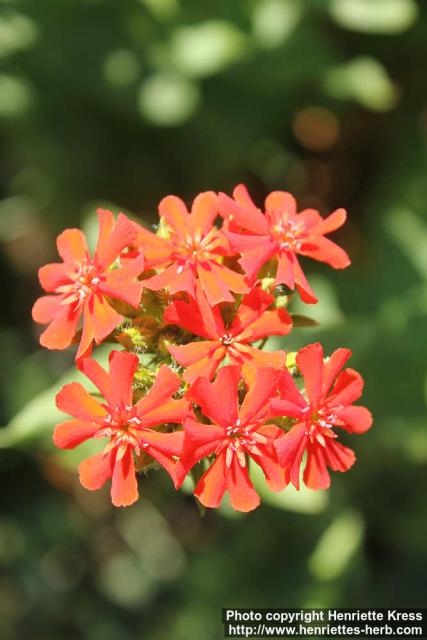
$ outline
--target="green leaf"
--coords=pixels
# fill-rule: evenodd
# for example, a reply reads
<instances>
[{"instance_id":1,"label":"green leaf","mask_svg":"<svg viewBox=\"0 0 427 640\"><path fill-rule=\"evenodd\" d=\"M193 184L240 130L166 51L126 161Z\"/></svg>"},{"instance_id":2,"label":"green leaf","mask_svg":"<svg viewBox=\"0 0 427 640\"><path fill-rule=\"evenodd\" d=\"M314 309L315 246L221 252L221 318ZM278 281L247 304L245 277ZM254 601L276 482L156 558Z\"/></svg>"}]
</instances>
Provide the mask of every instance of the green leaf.
<instances>
[{"instance_id":1,"label":"green leaf","mask_svg":"<svg viewBox=\"0 0 427 640\"><path fill-rule=\"evenodd\" d=\"M0 430L0 448L16 447L23 446L34 441L45 447L52 439L52 428L66 417L55 406L55 397L64 384L74 381L81 382L91 392L97 392L96 388L83 374L73 367L60 377L55 384L35 397L14 416L7 426ZM96 358L104 362L107 360L107 352L104 348L97 351Z\"/></svg>"},{"instance_id":2,"label":"green leaf","mask_svg":"<svg viewBox=\"0 0 427 640\"><path fill-rule=\"evenodd\" d=\"M337 99L354 99L367 109L379 112L385 112L395 107L399 96L396 88L383 65L375 59L367 56L358 56L346 64L338 66L331 70L327 76L325 83L326 89L331 96Z\"/></svg>"},{"instance_id":3,"label":"green leaf","mask_svg":"<svg viewBox=\"0 0 427 640\"><path fill-rule=\"evenodd\" d=\"M366 33L397 34L410 28L416 20L418 13L418 8L414 0L333 0L330 5L330 13L333 18L340 26L354 31Z\"/></svg>"},{"instance_id":4,"label":"green leaf","mask_svg":"<svg viewBox=\"0 0 427 640\"><path fill-rule=\"evenodd\" d=\"M293 323L293 327L312 327L319 326L320 323L316 320L307 316L299 314L291 314L292 321Z\"/></svg>"},{"instance_id":5,"label":"green leaf","mask_svg":"<svg viewBox=\"0 0 427 640\"><path fill-rule=\"evenodd\" d=\"M364 522L360 514L354 511L349 511L344 512L335 519L324 532L309 560L309 567L312 573L318 578L325 581L337 579L343 573L352 557L359 547L363 538L364 530Z\"/></svg>"},{"instance_id":6,"label":"green leaf","mask_svg":"<svg viewBox=\"0 0 427 640\"><path fill-rule=\"evenodd\" d=\"M197 25L181 27L174 32L171 42L171 57L179 71L188 76L198 78L212 75L221 71L242 57L248 47L245 35L241 32L230 22L219 20L210 20Z\"/></svg>"},{"instance_id":7,"label":"green leaf","mask_svg":"<svg viewBox=\"0 0 427 640\"><path fill-rule=\"evenodd\" d=\"M262 0L256 6L252 17L253 23L253 32L256 40L259 46L267 48L274 48L283 44L293 32L298 24L302 14L303 8L297 0Z\"/></svg>"}]
</instances>

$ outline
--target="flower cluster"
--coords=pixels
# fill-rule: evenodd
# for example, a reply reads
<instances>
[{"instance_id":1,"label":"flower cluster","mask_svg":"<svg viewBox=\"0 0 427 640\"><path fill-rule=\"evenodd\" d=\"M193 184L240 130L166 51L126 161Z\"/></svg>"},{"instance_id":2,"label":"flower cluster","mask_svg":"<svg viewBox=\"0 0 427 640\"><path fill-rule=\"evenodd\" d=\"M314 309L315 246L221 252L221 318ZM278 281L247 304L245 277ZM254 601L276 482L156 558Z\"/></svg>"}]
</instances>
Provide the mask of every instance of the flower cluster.
<instances>
[{"instance_id":1,"label":"flower cluster","mask_svg":"<svg viewBox=\"0 0 427 640\"><path fill-rule=\"evenodd\" d=\"M193 479L195 497L206 507L218 508L227 492L233 509L247 512L259 506L260 498L252 482L250 468L258 464L271 491L283 491L290 482L299 489L300 477L309 489L327 489L331 483L328 469L345 472L355 463L355 453L338 441L339 430L360 434L371 428L372 418L367 408L353 404L362 396L363 379L355 370L344 367L352 352L342 347L326 358L319 343L308 345L297 353L262 350L269 336L286 336L298 322L287 309L294 295L299 295L307 305L318 301L300 265L300 255L343 269L351 263L345 251L326 236L343 225L347 214L341 208L324 218L312 208L298 212L295 199L287 192L272 192L266 199L264 213L254 204L243 184L234 189L233 197L208 191L197 196L190 211L177 196L167 196L159 205L160 223L155 234L120 213L115 222L112 212L98 209L99 237L92 256L79 229L68 229L58 237L57 246L62 262L46 265L39 270L40 283L47 294L38 299L33 308L33 320L47 326L40 337L41 344L51 350L77 346L76 366L100 391L93 396L79 383L66 384L55 398L59 410L72 417L57 425L52 436L57 447L70 449L90 439L103 440L98 453L82 461L79 470L81 485L95 491L111 479L111 496L114 506L128 506L138 499L137 473L160 466L166 470L178 490L188 475ZM107 370L91 357L94 345L112 344Z\"/></svg>"}]
</instances>

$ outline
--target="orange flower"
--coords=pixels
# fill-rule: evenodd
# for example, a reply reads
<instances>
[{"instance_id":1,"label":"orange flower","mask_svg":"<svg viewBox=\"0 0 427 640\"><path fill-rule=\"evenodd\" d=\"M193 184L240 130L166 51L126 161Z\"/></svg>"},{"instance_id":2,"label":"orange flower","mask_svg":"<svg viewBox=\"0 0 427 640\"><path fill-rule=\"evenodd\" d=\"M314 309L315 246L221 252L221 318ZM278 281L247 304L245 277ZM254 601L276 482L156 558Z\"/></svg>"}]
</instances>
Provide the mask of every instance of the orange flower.
<instances>
[{"instance_id":1,"label":"orange flower","mask_svg":"<svg viewBox=\"0 0 427 640\"><path fill-rule=\"evenodd\" d=\"M244 297L230 326L226 328L218 305L211 308L201 288L197 286L197 304L194 300L187 303L175 300L165 311L164 318L165 322L178 325L196 335L203 337L204 341L192 342L182 346L172 346L168 349L178 363L186 368L183 378L188 382L194 382L200 375L211 379L226 355L232 364L241 365L243 378L247 384L254 382L257 367L274 367L281 368L285 363L286 359L284 351L264 352L252 346L252 343L272 335L286 335L291 331L292 323L290 316L284 309L268 310L275 298L258 287Z\"/></svg>"},{"instance_id":2,"label":"orange flower","mask_svg":"<svg viewBox=\"0 0 427 640\"><path fill-rule=\"evenodd\" d=\"M282 398L275 398L270 402L274 415L292 417L296 422L288 432L280 437L275 443L279 461L286 471L286 478L299 488L300 478L300 469L304 452L307 453L304 475L304 483L311 489L327 489L330 485L330 478L327 468L342 472L346 471L353 465L355 458L354 452L337 441L336 427L352 433L360 434L365 432L372 426L372 416L366 407L352 405L361 396L363 388L363 380L359 373L349 368L340 371L351 355L351 350L342 348L337 349L325 363L323 357L323 349L319 342L300 349L296 359L297 365L304 379L305 395L301 394L288 370L284 368L279 386Z\"/></svg>"},{"instance_id":3,"label":"orange flower","mask_svg":"<svg viewBox=\"0 0 427 640\"><path fill-rule=\"evenodd\" d=\"M198 422L189 415L184 422L184 438L183 451L177 470L178 485L194 464L204 459L213 460L195 487L194 493L205 507L219 508L226 490L229 494L231 505L236 510L246 512L254 509L260 504L260 498L252 484L248 471L249 458L262 469L268 486L274 492L280 491L286 486L285 473L278 463L276 452L273 445L282 432L276 425L266 423L271 416L269 401L276 393L277 383L280 372L270 368L259 369L253 384L249 387L241 406L239 406L238 388L240 380L240 366L228 366L221 368L213 384L206 378L199 378L187 392L187 398L198 405L203 415L210 420L209 424Z\"/></svg>"},{"instance_id":4,"label":"orange flower","mask_svg":"<svg viewBox=\"0 0 427 640\"><path fill-rule=\"evenodd\" d=\"M302 255L327 264L336 269L342 269L350 265L350 259L344 250L324 236L343 226L346 219L345 209L337 209L324 220L315 209L307 209L298 213L296 200L290 193L279 191L273 192L268 195L265 202L265 214L253 203L244 185L238 185L233 192L234 199L220 193L219 200L220 213L226 221L229 230L224 232L229 240L233 250L241 254L239 262L244 270L250 283L255 281L262 266L273 258L277 261L275 280L276 284L284 284L292 290L296 287L305 303L316 303L317 299L309 284L299 263L297 256Z\"/></svg>"},{"instance_id":5,"label":"orange flower","mask_svg":"<svg viewBox=\"0 0 427 640\"><path fill-rule=\"evenodd\" d=\"M123 250L135 240L138 227L123 214L119 214L116 224L112 212L98 209L99 235L93 258L90 257L84 234L78 229L67 229L57 238L57 249L64 263L47 264L39 270L39 279L42 287L49 293L55 294L41 297L34 304L32 314L34 321L49 325L40 337L40 343L50 349L64 349L70 345L76 332L81 316L83 321L83 329L76 359L89 352L93 342L100 344L117 326L122 320L122 316L110 305L109 298L123 301L137 308L140 301L143 285L137 278L143 270L143 255L139 254L135 259L127 260L125 266L110 269Z\"/></svg>"},{"instance_id":6,"label":"orange flower","mask_svg":"<svg viewBox=\"0 0 427 640\"><path fill-rule=\"evenodd\" d=\"M180 386L181 380L166 366L160 367L154 386L136 404L132 405L132 381L138 365L138 356L125 352L111 351L108 373L97 362L87 357L80 361L79 367L101 392L107 402L101 403L92 396L78 382L65 385L56 397L57 408L74 417L57 425L54 432L53 441L59 448L71 449L91 438L108 438L108 442L102 452L84 460L79 466L80 480L85 489L94 490L101 488L108 479L112 479L111 495L114 506L128 506L138 498L138 493L133 454L139 455L142 450L160 463L175 481L176 460L182 450L183 432L163 433L151 428L157 425L172 422L181 423L188 411L188 401L176 400L172 397Z\"/></svg>"},{"instance_id":7,"label":"orange flower","mask_svg":"<svg viewBox=\"0 0 427 640\"><path fill-rule=\"evenodd\" d=\"M187 292L194 299L196 282L198 279L211 306L223 301L233 301L232 291L236 293L247 293L249 289L245 283L244 276L223 265L221 261L222 257L234 255L227 240L222 232L213 225L215 219L218 214L217 195L213 192L206 192L196 196L190 214L183 201L175 196L168 196L161 201L159 207L159 215L169 228L169 238L162 238L141 227L139 234L137 244L145 249L146 267L159 269L158 274L144 281L144 287L154 290L166 289L172 294L179 292Z\"/></svg>"}]
</instances>

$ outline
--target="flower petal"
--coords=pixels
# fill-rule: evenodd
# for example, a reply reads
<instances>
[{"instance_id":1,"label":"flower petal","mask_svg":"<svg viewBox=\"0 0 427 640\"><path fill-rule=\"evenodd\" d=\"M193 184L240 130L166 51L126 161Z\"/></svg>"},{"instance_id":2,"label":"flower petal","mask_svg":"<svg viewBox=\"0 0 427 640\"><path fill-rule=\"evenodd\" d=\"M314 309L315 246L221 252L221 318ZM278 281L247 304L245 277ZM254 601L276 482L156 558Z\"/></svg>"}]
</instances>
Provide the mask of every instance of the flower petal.
<instances>
[{"instance_id":1,"label":"flower petal","mask_svg":"<svg viewBox=\"0 0 427 640\"><path fill-rule=\"evenodd\" d=\"M315 343L305 347L299 351L296 357L297 365L301 372L304 378L304 384L307 396L316 407L322 396L323 362L323 349L320 343Z\"/></svg>"},{"instance_id":2,"label":"flower petal","mask_svg":"<svg viewBox=\"0 0 427 640\"><path fill-rule=\"evenodd\" d=\"M331 354L328 360L324 363L323 372L322 395L325 398L328 393L338 374L352 354L351 350L343 348L340 348Z\"/></svg>"},{"instance_id":3,"label":"flower petal","mask_svg":"<svg viewBox=\"0 0 427 640\"><path fill-rule=\"evenodd\" d=\"M356 458L354 452L334 439L329 439L326 447L324 450L325 459L329 467L335 471L346 472L354 463Z\"/></svg>"},{"instance_id":4,"label":"flower petal","mask_svg":"<svg viewBox=\"0 0 427 640\"><path fill-rule=\"evenodd\" d=\"M158 236L142 226L138 225L138 234L136 240L134 241L135 245L142 250L146 261L146 267L149 268L154 267L161 264L170 262L171 254L171 246L169 241L164 238Z\"/></svg>"},{"instance_id":5,"label":"flower petal","mask_svg":"<svg viewBox=\"0 0 427 640\"><path fill-rule=\"evenodd\" d=\"M258 236L259 240L259 244L257 247L250 250L239 250L242 254L242 256L238 261L245 272L248 281L252 284L256 279L260 270L269 259L275 254L276 248L275 243L271 242L269 236ZM237 249L238 244L232 242L232 246ZM245 236L239 236L242 238Z\"/></svg>"},{"instance_id":6,"label":"flower petal","mask_svg":"<svg viewBox=\"0 0 427 640\"><path fill-rule=\"evenodd\" d=\"M67 229L60 234L57 239L57 246L58 252L64 262L65 263L73 265L80 265L89 255L85 237L83 233L80 229L76 229Z\"/></svg>"},{"instance_id":7,"label":"flower petal","mask_svg":"<svg viewBox=\"0 0 427 640\"><path fill-rule=\"evenodd\" d=\"M220 307L216 306L211 306L204 292L200 280L196 284L196 297L198 308L199 308L202 320L207 336L214 340L215 340L222 336L225 330L225 326L221 314Z\"/></svg>"},{"instance_id":8,"label":"flower petal","mask_svg":"<svg viewBox=\"0 0 427 640\"><path fill-rule=\"evenodd\" d=\"M212 261L199 262L197 268L197 273L199 277L202 288L210 305L215 305L223 301L234 302L233 296L230 291L237 293L247 293L250 289L245 283L243 275L235 272L225 266Z\"/></svg>"},{"instance_id":9,"label":"flower petal","mask_svg":"<svg viewBox=\"0 0 427 640\"><path fill-rule=\"evenodd\" d=\"M298 407L302 410L307 406L307 402L304 397L299 390L295 383L294 379L287 368L285 366L282 371L282 375L280 379L280 383L279 388L281 397L285 399Z\"/></svg>"},{"instance_id":10,"label":"flower petal","mask_svg":"<svg viewBox=\"0 0 427 640\"><path fill-rule=\"evenodd\" d=\"M173 295L179 292L187 292L193 299L195 296L195 283L196 277L194 272L191 267L184 267L181 272L179 263L174 263L161 272L153 276L142 281L144 287L155 291L163 289L166 289Z\"/></svg>"},{"instance_id":11,"label":"flower petal","mask_svg":"<svg viewBox=\"0 0 427 640\"><path fill-rule=\"evenodd\" d=\"M182 451L184 435L183 431L178 431L171 433L164 433L145 430L140 439L151 445L144 450L150 455L165 469L172 479L176 488L179 488L181 483L177 473L177 459L180 455Z\"/></svg>"},{"instance_id":12,"label":"flower petal","mask_svg":"<svg viewBox=\"0 0 427 640\"><path fill-rule=\"evenodd\" d=\"M226 349L220 342L207 341L190 343L186 345L169 347L168 350L178 363L187 368L184 372L183 377L186 382L191 383L200 377L212 378L219 365L226 355Z\"/></svg>"},{"instance_id":13,"label":"flower petal","mask_svg":"<svg viewBox=\"0 0 427 640\"><path fill-rule=\"evenodd\" d=\"M285 399L281 398L274 398L270 401L271 411L273 416L277 416L291 418L295 418L299 420L303 420L304 416L303 408L294 403L290 400Z\"/></svg>"},{"instance_id":14,"label":"flower petal","mask_svg":"<svg viewBox=\"0 0 427 640\"><path fill-rule=\"evenodd\" d=\"M241 364L242 370L242 376L246 384L250 385L254 384L257 371L261 368L266 368L281 369L285 366L286 360L286 354L284 351L266 352L260 350L252 347L247 347L246 351L242 353L239 362L234 362L234 358L230 357L230 361L234 364Z\"/></svg>"},{"instance_id":15,"label":"flower petal","mask_svg":"<svg viewBox=\"0 0 427 640\"><path fill-rule=\"evenodd\" d=\"M296 201L294 197L291 193L282 191L275 191L270 193L267 197L265 201L265 208L268 214L278 211L283 215L287 214L292 216L296 214L297 210L297 205Z\"/></svg>"},{"instance_id":16,"label":"flower petal","mask_svg":"<svg viewBox=\"0 0 427 640\"><path fill-rule=\"evenodd\" d=\"M56 396L56 405L59 410L85 422L100 422L107 414L106 409L92 396L88 392L80 383L73 382L62 387L62 388Z\"/></svg>"},{"instance_id":17,"label":"flower petal","mask_svg":"<svg viewBox=\"0 0 427 640\"><path fill-rule=\"evenodd\" d=\"M291 430L286 433L281 437L275 440L274 443L280 465L286 470L287 476L294 486L299 490L300 484L300 468L307 441L305 423L298 423L291 428Z\"/></svg>"},{"instance_id":18,"label":"flower petal","mask_svg":"<svg viewBox=\"0 0 427 640\"><path fill-rule=\"evenodd\" d=\"M83 372L86 377L96 386L109 405L113 407L114 405L112 387L112 382L110 374L96 361L90 358L81 358L77 363L79 370Z\"/></svg>"},{"instance_id":19,"label":"flower petal","mask_svg":"<svg viewBox=\"0 0 427 640\"><path fill-rule=\"evenodd\" d=\"M212 261L198 264L197 273L203 290L208 300L209 304L214 305L224 301L232 302L234 299L227 286L213 269Z\"/></svg>"},{"instance_id":20,"label":"flower petal","mask_svg":"<svg viewBox=\"0 0 427 640\"><path fill-rule=\"evenodd\" d=\"M113 451L105 455L102 453L92 456L82 461L79 466L80 483L87 489L92 490L96 490L102 487L112 474L115 452Z\"/></svg>"},{"instance_id":21,"label":"flower petal","mask_svg":"<svg viewBox=\"0 0 427 640\"><path fill-rule=\"evenodd\" d=\"M224 429L216 425L199 423L192 416L188 416L184 422L184 435L183 446L179 464L182 472L180 476L182 481L190 469L199 461L214 453L218 446L223 440L225 436Z\"/></svg>"},{"instance_id":22,"label":"flower petal","mask_svg":"<svg viewBox=\"0 0 427 640\"><path fill-rule=\"evenodd\" d=\"M287 335L292 330L292 322L291 318L285 309L276 309L269 311L262 311L257 318L255 318L240 332L236 334L236 339L240 342L253 342L274 335ZM230 330L233 332L237 329L238 324L235 320ZM240 307L237 318L240 319Z\"/></svg>"},{"instance_id":23,"label":"flower petal","mask_svg":"<svg viewBox=\"0 0 427 640\"><path fill-rule=\"evenodd\" d=\"M76 361L82 358L90 356L92 348L92 345L94 338L93 311L91 310L93 307L93 302L86 301L83 308L83 327L79 345L76 356Z\"/></svg>"},{"instance_id":24,"label":"flower petal","mask_svg":"<svg viewBox=\"0 0 427 640\"><path fill-rule=\"evenodd\" d=\"M316 228L311 230L313 232L324 235L332 232L344 225L347 215L346 210L340 207L324 219L321 220Z\"/></svg>"},{"instance_id":25,"label":"flower petal","mask_svg":"<svg viewBox=\"0 0 427 640\"><path fill-rule=\"evenodd\" d=\"M181 300L177 300L168 305L164 312L163 319L166 324L171 324L176 325L195 335L207 338L211 337L207 333L203 324L203 320L198 306L194 300L192 300L188 303Z\"/></svg>"},{"instance_id":26,"label":"flower petal","mask_svg":"<svg viewBox=\"0 0 427 640\"><path fill-rule=\"evenodd\" d=\"M304 302L307 304L316 304L318 300L308 282L302 269L296 256L294 256L294 270L295 284L302 300Z\"/></svg>"},{"instance_id":27,"label":"flower petal","mask_svg":"<svg viewBox=\"0 0 427 640\"><path fill-rule=\"evenodd\" d=\"M171 303L166 309L164 315L164 321L167 323L175 324L196 335L216 340L223 334L225 330L219 307L210 307L202 288L197 282L196 293L197 302L191 299L188 303L180 300Z\"/></svg>"},{"instance_id":28,"label":"flower petal","mask_svg":"<svg viewBox=\"0 0 427 640\"><path fill-rule=\"evenodd\" d=\"M183 399L172 399L162 403L161 405L145 413L140 417L141 423L145 426L154 426L166 423L174 423L181 424L184 419L187 415L189 411L189 404L187 400Z\"/></svg>"},{"instance_id":29,"label":"flower petal","mask_svg":"<svg viewBox=\"0 0 427 640\"><path fill-rule=\"evenodd\" d=\"M88 310L92 317L92 323L95 343L99 345L122 321L122 316L116 312L102 295L95 294L88 300L87 304Z\"/></svg>"},{"instance_id":30,"label":"flower petal","mask_svg":"<svg viewBox=\"0 0 427 640\"><path fill-rule=\"evenodd\" d=\"M274 302L274 296L266 292L260 287L255 287L252 291L243 298L239 306L236 317L230 328L231 332L235 335L239 334L247 327L261 318L264 313Z\"/></svg>"},{"instance_id":31,"label":"flower petal","mask_svg":"<svg viewBox=\"0 0 427 640\"><path fill-rule=\"evenodd\" d=\"M142 254L133 260L129 260L125 267L119 268L105 273L103 278L98 286L98 290L105 295L125 302L136 308L139 306L143 288L143 282L137 280L137 276L141 274L144 268L144 258Z\"/></svg>"},{"instance_id":32,"label":"flower petal","mask_svg":"<svg viewBox=\"0 0 427 640\"><path fill-rule=\"evenodd\" d=\"M320 235L319 236L311 237L306 241L303 242L301 247L298 251L299 254L309 257L313 259L327 264L336 269L342 269L348 267L351 262L349 257L345 250L335 243L327 238Z\"/></svg>"},{"instance_id":33,"label":"flower petal","mask_svg":"<svg viewBox=\"0 0 427 640\"><path fill-rule=\"evenodd\" d=\"M265 444L260 443L256 445L262 455L249 454L252 458L261 468L265 477L267 485L271 491L277 492L283 490L287 484L283 467L279 465L276 451L274 447L274 441L283 434L283 431L275 425L265 425L257 430L257 433L267 438L269 443Z\"/></svg>"},{"instance_id":34,"label":"flower petal","mask_svg":"<svg viewBox=\"0 0 427 640\"><path fill-rule=\"evenodd\" d=\"M190 219L191 230L193 235L205 235L212 229L215 219L218 214L218 195L212 191L201 193L194 199Z\"/></svg>"},{"instance_id":35,"label":"flower petal","mask_svg":"<svg viewBox=\"0 0 427 640\"><path fill-rule=\"evenodd\" d=\"M125 351L118 351L114 350L110 352L109 363L111 386L111 396L113 401L113 405L117 407L128 407L132 405L133 388L132 387L133 379L138 366L139 360L137 355L129 353Z\"/></svg>"},{"instance_id":36,"label":"flower petal","mask_svg":"<svg viewBox=\"0 0 427 640\"><path fill-rule=\"evenodd\" d=\"M142 443L146 443L150 445L150 449L159 451L170 458L174 457L178 457L182 454L184 439L184 431L177 431L170 433L157 432L151 429L143 429L138 439ZM151 451L149 455L153 455Z\"/></svg>"},{"instance_id":37,"label":"flower petal","mask_svg":"<svg viewBox=\"0 0 427 640\"><path fill-rule=\"evenodd\" d=\"M142 420L146 414L162 406L165 401L170 399L173 394L178 390L181 384L181 380L169 367L162 365L158 371L157 376L153 385L145 396L139 400L136 406L136 415Z\"/></svg>"},{"instance_id":38,"label":"flower petal","mask_svg":"<svg viewBox=\"0 0 427 640\"><path fill-rule=\"evenodd\" d=\"M350 368L347 368L339 374L333 387L332 390L327 398L328 405L333 406L344 405L342 406L350 405L361 397L363 391L364 383L362 376L356 371Z\"/></svg>"},{"instance_id":39,"label":"flower petal","mask_svg":"<svg viewBox=\"0 0 427 640\"><path fill-rule=\"evenodd\" d=\"M255 490L249 477L247 465L243 467L239 464L237 458L234 454L231 466L226 473L226 486L229 493L230 501L232 508L237 511L246 512L252 511L260 505L260 498Z\"/></svg>"},{"instance_id":40,"label":"flower petal","mask_svg":"<svg viewBox=\"0 0 427 640\"><path fill-rule=\"evenodd\" d=\"M100 266L105 268L112 264L117 259L124 248L132 244L136 238L138 232L137 225L127 218L123 213L119 213L116 224L110 234L107 235L107 231L110 226L110 220L111 212L99 209L97 212L100 223L100 230L97 247L95 253ZM102 221L103 217L108 220Z\"/></svg>"},{"instance_id":41,"label":"flower petal","mask_svg":"<svg viewBox=\"0 0 427 640\"><path fill-rule=\"evenodd\" d=\"M312 445L309 441L307 444L307 460L303 476L304 482L307 487L313 490L328 489L330 485L331 481L327 468L324 452L324 448L316 444Z\"/></svg>"},{"instance_id":42,"label":"flower petal","mask_svg":"<svg viewBox=\"0 0 427 640\"><path fill-rule=\"evenodd\" d=\"M56 425L53 435L53 441L56 446L63 449L72 449L93 436L100 428L100 424L77 420L68 420Z\"/></svg>"},{"instance_id":43,"label":"flower petal","mask_svg":"<svg viewBox=\"0 0 427 640\"><path fill-rule=\"evenodd\" d=\"M278 384L281 374L277 369L269 368L259 368L256 373L254 384L249 388L241 406L239 413L240 420L243 425L248 424L261 418L268 418L270 407L269 401L277 394Z\"/></svg>"},{"instance_id":44,"label":"flower petal","mask_svg":"<svg viewBox=\"0 0 427 640\"><path fill-rule=\"evenodd\" d=\"M238 233L224 228L223 233L227 239L233 251L244 254L242 253L261 251L267 244L271 245L271 251L274 252L276 245L272 240L271 235L255 235L248 233Z\"/></svg>"},{"instance_id":45,"label":"flower petal","mask_svg":"<svg viewBox=\"0 0 427 640\"><path fill-rule=\"evenodd\" d=\"M48 296L43 296L37 299L32 308L32 317L35 322L43 324L46 324L51 322L59 312L64 310L64 307L61 305L62 297L50 295Z\"/></svg>"},{"instance_id":46,"label":"flower petal","mask_svg":"<svg viewBox=\"0 0 427 640\"><path fill-rule=\"evenodd\" d=\"M346 424L342 427L353 433L361 434L369 430L372 425L372 415L366 407L360 406L347 406L335 410L336 416Z\"/></svg>"},{"instance_id":47,"label":"flower petal","mask_svg":"<svg viewBox=\"0 0 427 640\"><path fill-rule=\"evenodd\" d=\"M294 219L297 224L299 223L304 229L308 234L322 233L318 230L320 225L322 225L325 221L317 210L309 208L303 210L297 214Z\"/></svg>"},{"instance_id":48,"label":"flower petal","mask_svg":"<svg viewBox=\"0 0 427 640\"><path fill-rule=\"evenodd\" d=\"M164 218L169 226L178 237L183 237L191 231L190 226L190 217L185 204L181 199L176 196L170 195L162 199L159 205L159 213L160 217Z\"/></svg>"},{"instance_id":49,"label":"flower petal","mask_svg":"<svg viewBox=\"0 0 427 640\"><path fill-rule=\"evenodd\" d=\"M131 447L128 447L123 457L120 458L116 455L112 476L111 495L113 505L117 507L128 506L134 503L138 498L138 488L132 451Z\"/></svg>"},{"instance_id":50,"label":"flower petal","mask_svg":"<svg viewBox=\"0 0 427 640\"><path fill-rule=\"evenodd\" d=\"M268 228L266 219L261 211L254 203L250 197L246 187L242 183L233 190L233 199L221 192L219 196L219 208L220 214L224 219L233 221L236 225L249 230L254 233L261 234L266 233Z\"/></svg>"},{"instance_id":51,"label":"flower petal","mask_svg":"<svg viewBox=\"0 0 427 640\"><path fill-rule=\"evenodd\" d=\"M284 284L292 290L294 289L295 285L295 265L296 259L294 254L290 251L283 251L280 255L278 259L278 263L276 275L275 280L276 285L280 284Z\"/></svg>"},{"instance_id":52,"label":"flower petal","mask_svg":"<svg viewBox=\"0 0 427 640\"><path fill-rule=\"evenodd\" d=\"M52 292L56 291L57 287L67 284L71 284L69 273L70 270L65 263L53 263L42 266L38 271L38 275L40 283L43 289L48 292Z\"/></svg>"},{"instance_id":53,"label":"flower petal","mask_svg":"<svg viewBox=\"0 0 427 640\"><path fill-rule=\"evenodd\" d=\"M61 350L67 348L71 343L75 335L80 315L80 311L74 311L70 305L64 305L59 311L50 324L40 336L40 344L49 349L57 349Z\"/></svg>"},{"instance_id":54,"label":"flower petal","mask_svg":"<svg viewBox=\"0 0 427 640\"><path fill-rule=\"evenodd\" d=\"M186 397L200 406L203 414L217 424L223 427L227 427L236 423L238 416L238 386L240 378L240 367L236 366L227 366L220 369L214 382L212 383L206 378L199 378L190 388L187 392Z\"/></svg>"},{"instance_id":55,"label":"flower petal","mask_svg":"<svg viewBox=\"0 0 427 640\"><path fill-rule=\"evenodd\" d=\"M195 364L202 360L205 362L206 358L210 358L221 345L220 341L212 341L206 340L204 341L192 342L185 345L177 346L172 346L168 348L169 351L178 363L185 367ZM225 356L225 346L224 348L224 352L221 359Z\"/></svg>"},{"instance_id":56,"label":"flower petal","mask_svg":"<svg viewBox=\"0 0 427 640\"><path fill-rule=\"evenodd\" d=\"M207 471L201 477L193 493L205 507L212 508L216 508L220 506L226 489L226 476L225 453L216 458Z\"/></svg>"},{"instance_id":57,"label":"flower petal","mask_svg":"<svg viewBox=\"0 0 427 640\"><path fill-rule=\"evenodd\" d=\"M96 212L97 213L99 230L98 231L98 237L96 246L95 250L95 254L97 254L99 249L106 246L113 231L114 225L114 216L112 212L106 209L98 208Z\"/></svg>"}]
</instances>

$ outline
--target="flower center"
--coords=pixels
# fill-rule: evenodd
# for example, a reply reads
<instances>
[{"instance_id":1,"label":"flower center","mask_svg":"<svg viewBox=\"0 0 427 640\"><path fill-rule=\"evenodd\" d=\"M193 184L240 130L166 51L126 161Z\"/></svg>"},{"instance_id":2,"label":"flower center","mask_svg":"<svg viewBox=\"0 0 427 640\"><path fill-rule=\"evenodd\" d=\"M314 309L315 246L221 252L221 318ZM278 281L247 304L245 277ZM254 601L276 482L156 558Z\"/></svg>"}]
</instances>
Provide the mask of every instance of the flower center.
<instances>
[{"instance_id":1,"label":"flower center","mask_svg":"<svg viewBox=\"0 0 427 640\"><path fill-rule=\"evenodd\" d=\"M267 443L267 438L256 431L254 425L241 426L239 419L235 424L231 425L226 428L226 439L221 443L216 451L217 455L225 450L226 456L226 466L230 468L235 455L239 464L242 468L246 466L246 453L254 455L263 455L257 445Z\"/></svg>"},{"instance_id":2,"label":"flower center","mask_svg":"<svg viewBox=\"0 0 427 640\"><path fill-rule=\"evenodd\" d=\"M279 249L284 250L299 250L302 245L302 240L301 236L304 230L303 223L297 223L291 220L282 219L274 224L272 230L277 242Z\"/></svg>"},{"instance_id":3,"label":"flower center","mask_svg":"<svg viewBox=\"0 0 427 640\"><path fill-rule=\"evenodd\" d=\"M95 265L88 261L84 261L81 265L74 277L75 282L74 287L80 297L85 297L96 289L100 281L100 279L97 273L97 269Z\"/></svg>"},{"instance_id":4,"label":"flower center","mask_svg":"<svg viewBox=\"0 0 427 640\"><path fill-rule=\"evenodd\" d=\"M99 438L107 437L111 439L104 449L104 455L113 449L117 447L119 459L123 456L129 446L134 450L137 455L140 455L141 448L148 447L148 445L139 441L138 436L140 433L140 420L135 416L131 417L132 406L126 406L124 407L118 407L109 413L104 420L102 428L96 433L94 437Z\"/></svg>"},{"instance_id":5,"label":"flower center","mask_svg":"<svg viewBox=\"0 0 427 640\"><path fill-rule=\"evenodd\" d=\"M177 273L182 273L186 268L195 267L198 261L215 259L217 256L216 250L219 242L219 235L217 230L213 229L203 237L199 231L193 235L189 234L179 236L175 233L170 239L173 246L172 259L178 263Z\"/></svg>"},{"instance_id":6,"label":"flower center","mask_svg":"<svg viewBox=\"0 0 427 640\"><path fill-rule=\"evenodd\" d=\"M64 285L57 288L55 292L66 294L61 304L69 304L76 303L77 308L81 306L87 297L93 294L96 290L101 280L100 277L99 268L88 259L86 259L81 264L76 272L71 276L72 284Z\"/></svg>"},{"instance_id":7,"label":"flower center","mask_svg":"<svg viewBox=\"0 0 427 640\"><path fill-rule=\"evenodd\" d=\"M326 442L325 438L335 438L336 434L334 433L333 428L336 424L337 417L326 407L315 410L311 407L308 406L305 411L306 415L306 435L310 437L311 442L317 441L320 445L324 447L326 446Z\"/></svg>"},{"instance_id":8,"label":"flower center","mask_svg":"<svg viewBox=\"0 0 427 640\"><path fill-rule=\"evenodd\" d=\"M226 333L220 338L220 342L224 345L226 346L231 345L233 341L233 337L230 333Z\"/></svg>"}]
</instances>

